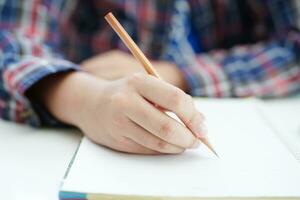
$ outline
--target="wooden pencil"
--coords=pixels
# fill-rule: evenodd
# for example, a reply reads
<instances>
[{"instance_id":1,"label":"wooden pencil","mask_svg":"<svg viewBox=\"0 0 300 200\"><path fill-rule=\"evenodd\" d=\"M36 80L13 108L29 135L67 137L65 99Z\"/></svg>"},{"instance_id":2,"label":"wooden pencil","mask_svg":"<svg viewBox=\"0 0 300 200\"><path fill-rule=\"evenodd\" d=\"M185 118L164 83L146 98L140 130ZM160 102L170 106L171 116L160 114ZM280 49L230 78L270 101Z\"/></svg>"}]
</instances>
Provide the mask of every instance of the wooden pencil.
<instances>
[{"instance_id":1,"label":"wooden pencil","mask_svg":"<svg viewBox=\"0 0 300 200\"><path fill-rule=\"evenodd\" d=\"M123 27L114 16L110 11L105 17L106 20L113 29L124 43L134 56L142 65L147 72L149 74L161 79L160 75L157 72L151 63L140 49L132 39ZM218 157L220 157L218 155L210 143L207 137L199 137L195 136L204 144Z\"/></svg>"}]
</instances>

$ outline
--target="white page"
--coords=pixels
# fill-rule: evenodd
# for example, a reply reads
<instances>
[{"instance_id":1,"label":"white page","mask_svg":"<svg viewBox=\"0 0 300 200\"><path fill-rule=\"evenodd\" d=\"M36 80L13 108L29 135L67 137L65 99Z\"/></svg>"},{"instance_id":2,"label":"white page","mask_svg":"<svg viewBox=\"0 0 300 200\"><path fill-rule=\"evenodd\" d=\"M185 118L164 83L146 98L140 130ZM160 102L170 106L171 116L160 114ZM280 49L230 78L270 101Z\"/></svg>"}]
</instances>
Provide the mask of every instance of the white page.
<instances>
[{"instance_id":1,"label":"white page","mask_svg":"<svg viewBox=\"0 0 300 200\"><path fill-rule=\"evenodd\" d=\"M275 100L261 101L259 108L266 120L272 127L273 129L294 155L300 162L300 97L294 98Z\"/></svg>"},{"instance_id":2,"label":"white page","mask_svg":"<svg viewBox=\"0 0 300 200\"><path fill-rule=\"evenodd\" d=\"M65 181L61 190L90 193L151 196L210 197L263 197L270 196L274 197L287 196L291 197L300 196L300 165L274 134L257 113L254 105L255 101L247 100L197 100L197 108L206 114L210 138L221 158L216 158L213 154L207 151L203 146L195 150L189 150L180 155L146 156L131 155L118 153L94 144L85 138L82 143L72 167Z\"/></svg>"}]
</instances>

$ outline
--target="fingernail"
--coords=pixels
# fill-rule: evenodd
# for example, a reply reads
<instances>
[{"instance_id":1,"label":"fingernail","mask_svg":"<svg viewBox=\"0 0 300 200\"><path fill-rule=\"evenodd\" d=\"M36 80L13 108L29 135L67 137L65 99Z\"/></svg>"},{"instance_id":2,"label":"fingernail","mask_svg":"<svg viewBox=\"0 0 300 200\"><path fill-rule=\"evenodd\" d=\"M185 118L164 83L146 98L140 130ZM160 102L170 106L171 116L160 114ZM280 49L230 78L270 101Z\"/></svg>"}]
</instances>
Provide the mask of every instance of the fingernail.
<instances>
[{"instance_id":1,"label":"fingernail","mask_svg":"<svg viewBox=\"0 0 300 200\"><path fill-rule=\"evenodd\" d=\"M199 124L195 131L197 132L195 133L197 137L202 138L206 137L207 133L207 128L205 124Z\"/></svg>"},{"instance_id":2,"label":"fingernail","mask_svg":"<svg viewBox=\"0 0 300 200\"><path fill-rule=\"evenodd\" d=\"M199 140L196 140L192 146L191 148L194 149L198 148L200 145L200 144Z\"/></svg>"}]
</instances>

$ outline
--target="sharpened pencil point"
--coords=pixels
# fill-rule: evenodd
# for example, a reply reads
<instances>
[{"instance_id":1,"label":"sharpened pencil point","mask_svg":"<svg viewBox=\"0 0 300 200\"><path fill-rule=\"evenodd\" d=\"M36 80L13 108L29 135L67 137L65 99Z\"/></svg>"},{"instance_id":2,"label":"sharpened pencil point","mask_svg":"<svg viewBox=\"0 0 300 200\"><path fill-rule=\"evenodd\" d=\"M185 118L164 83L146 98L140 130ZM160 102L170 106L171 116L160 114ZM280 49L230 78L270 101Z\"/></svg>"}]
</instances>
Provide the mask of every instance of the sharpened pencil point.
<instances>
[{"instance_id":1,"label":"sharpened pencil point","mask_svg":"<svg viewBox=\"0 0 300 200\"><path fill-rule=\"evenodd\" d=\"M210 143L206 137L200 138L198 137L199 140L210 150L219 158L220 158L216 151L215 151L213 147Z\"/></svg>"},{"instance_id":2,"label":"sharpened pencil point","mask_svg":"<svg viewBox=\"0 0 300 200\"><path fill-rule=\"evenodd\" d=\"M215 155L216 157L220 158L216 151L213 149L212 150L212 151Z\"/></svg>"}]
</instances>

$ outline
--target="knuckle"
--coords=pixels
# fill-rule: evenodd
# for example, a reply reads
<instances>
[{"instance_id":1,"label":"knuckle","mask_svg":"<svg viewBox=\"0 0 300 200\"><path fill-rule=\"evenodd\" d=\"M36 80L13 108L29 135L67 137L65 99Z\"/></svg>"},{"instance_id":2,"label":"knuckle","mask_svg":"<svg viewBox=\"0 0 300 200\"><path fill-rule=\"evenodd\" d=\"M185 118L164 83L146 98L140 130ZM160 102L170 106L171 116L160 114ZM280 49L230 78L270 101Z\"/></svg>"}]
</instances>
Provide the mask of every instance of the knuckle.
<instances>
[{"instance_id":1,"label":"knuckle","mask_svg":"<svg viewBox=\"0 0 300 200\"><path fill-rule=\"evenodd\" d=\"M165 150L167 148L168 144L168 143L162 140L160 140L157 144L158 148L161 150Z\"/></svg>"},{"instance_id":2,"label":"knuckle","mask_svg":"<svg viewBox=\"0 0 300 200\"><path fill-rule=\"evenodd\" d=\"M134 73L134 74L128 77L128 84L132 86L134 86L138 84L141 84L144 80L145 82L146 76L144 73Z\"/></svg>"},{"instance_id":3,"label":"knuckle","mask_svg":"<svg viewBox=\"0 0 300 200\"><path fill-rule=\"evenodd\" d=\"M120 138L116 139L116 143L117 145L123 147L121 146L126 147L128 146L128 142L129 142L127 138L122 136L123 137L118 137Z\"/></svg>"},{"instance_id":4,"label":"knuckle","mask_svg":"<svg viewBox=\"0 0 300 200\"><path fill-rule=\"evenodd\" d=\"M145 146L147 146L147 147L151 145L152 141L148 139L150 138L146 135L148 134L137 134L136 137L138 140L139 141Z\"/></svg>"},{"instance_id":5,"label":"knuckle","mask_svg":"<svg viewBox=\"0 0 300 200\"><path fill-rule=\"evenodd\" d=\"M171 102L170 100L171 105L175 108L173 109L177 109L180 108L183 103L184 103L186 96L186 95L182 90L178 89L174 90L171 96Z\"/></svg>"},{"instance_id":6,"label":"knuckle","mask_svg":"<svg viewBox=\"0 0 300 200\"><path fill-rule=\"evenodd\" d=\"M195 112L195 114L188 120L186 124L188 126L186 127L193 128L195 126L199 126L199 124L203 123L203 119L201 114L199 112Z\"/></svg>"},{"instance_id":7,"label":"knuckle","mask_svg":"<svg viewBox=\"0 0 300 200\"><path fill-rule=\"evenodd\" d=\"M190 119L189 118L187 122L186 123L187 128L188 127L192 127L196 120L197 120L198 116L198 114L196 113L192 115Z\"/></svg>"},{"instance_id":8,"label":"knuckle","mask_svg":"<svg viewBox=\"0 0 300 200\"><path fill-rule=\"evenodd\" d=\"M173 131L173 127L171 123L170 122L166 122L164 123L160 126L159 133L162 137L168 140L172 138L174 132Z\"/></svg>"}]
</instances>

